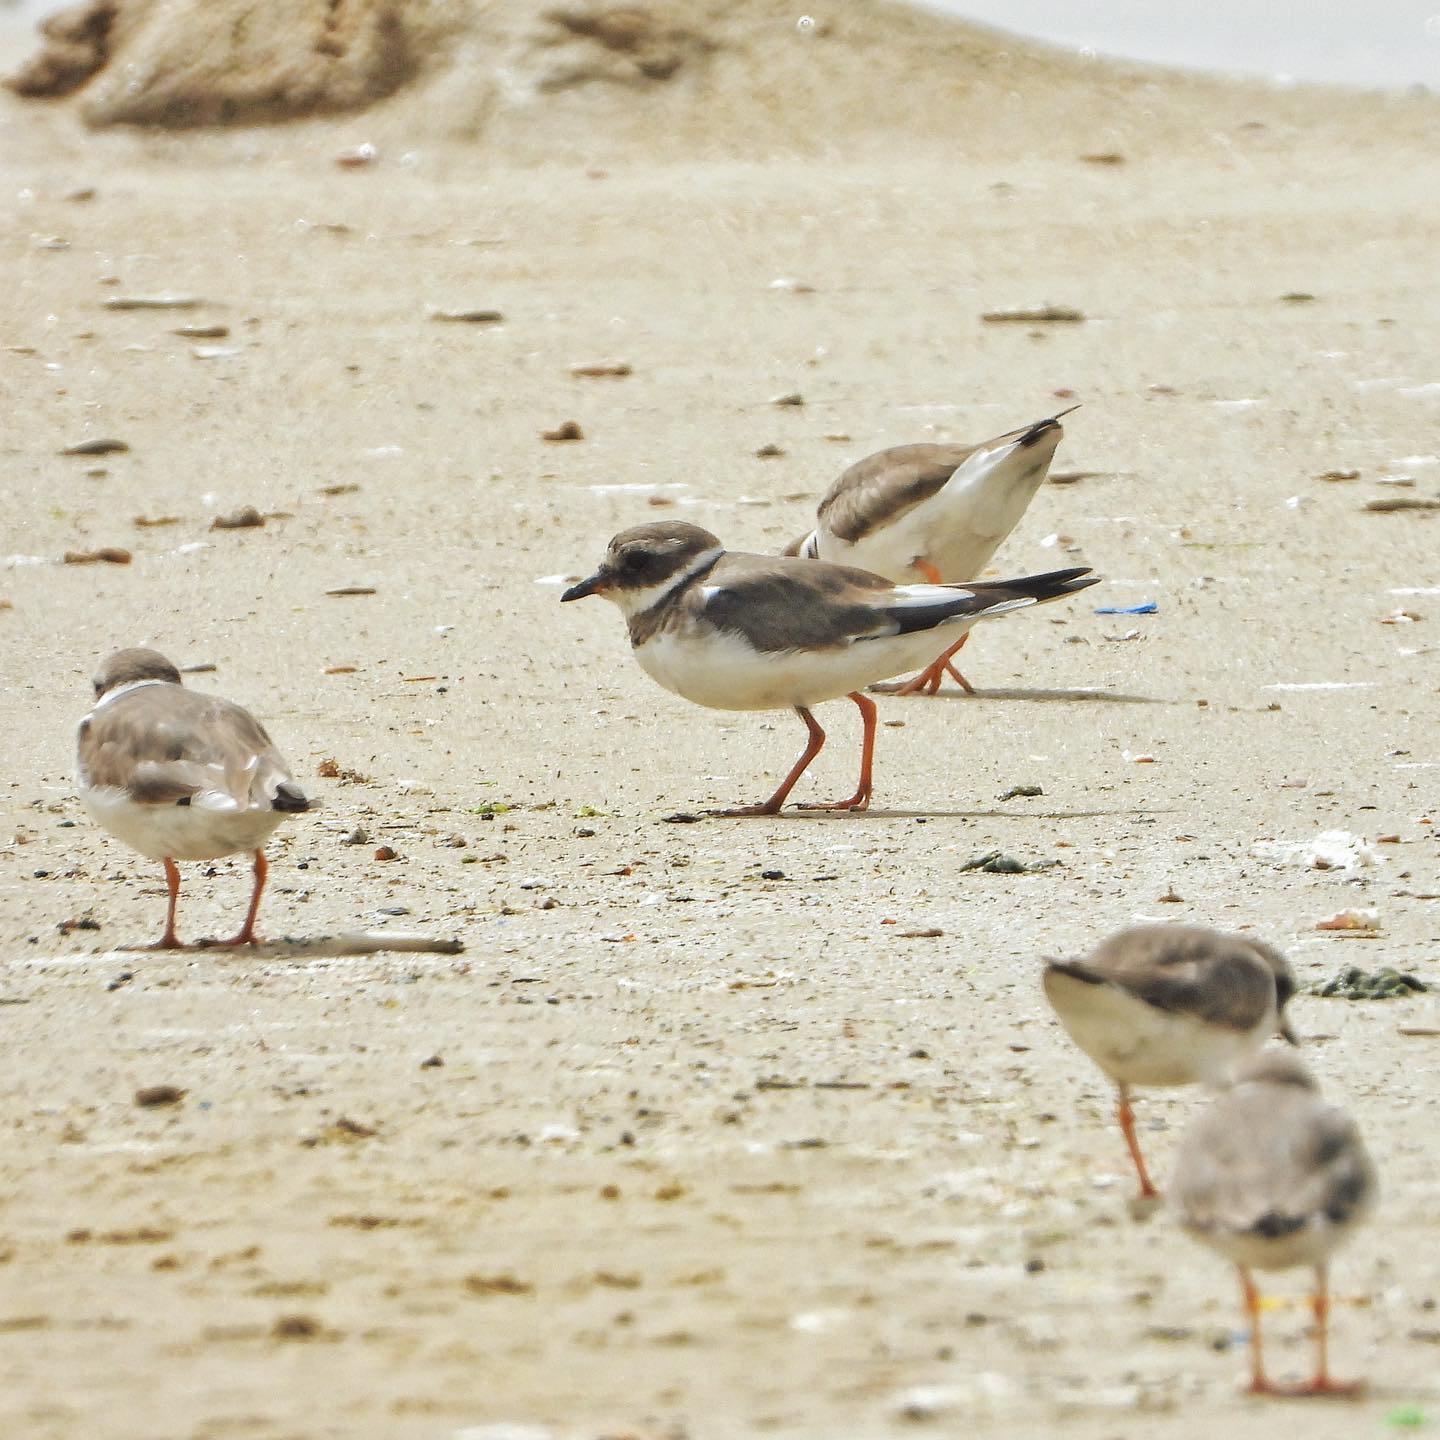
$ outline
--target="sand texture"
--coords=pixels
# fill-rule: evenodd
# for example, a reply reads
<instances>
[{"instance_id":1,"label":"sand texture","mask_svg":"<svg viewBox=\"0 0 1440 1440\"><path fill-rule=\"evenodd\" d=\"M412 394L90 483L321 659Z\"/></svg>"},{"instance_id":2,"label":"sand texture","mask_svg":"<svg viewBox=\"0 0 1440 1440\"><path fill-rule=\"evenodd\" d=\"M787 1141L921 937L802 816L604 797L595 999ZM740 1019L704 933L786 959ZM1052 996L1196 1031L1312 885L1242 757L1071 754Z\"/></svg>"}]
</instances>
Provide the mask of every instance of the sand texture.
<instances>
[{"instance_id":1,"label":"sand texture","mask_svg":"<svg viewBox=\"0 0 1440 1440\"><path fill-rule=\"evenodd\" d=\"M1250 927L1288 952L1304 984L1388 965L1440 984L1440 560L1436 512L1366 504L1440 498L1436 101L1243 86L1076 62L880 6L830 7L831 34L725 32L692 5L627 50L499 5L487 12L554 81L601 63L608 78L481 96L478 20L443 66L358 115L177 133L85 124L108 67L59 104L0 95L0 177L13 220L2 232L0 518L0 1131L0 1434L18 1440L363 1440L872 1440L910 1434L1077 1440L1267 1440L1289 1424L1320 1440L1386 1433L1386 1416L1435 1415L1440 1272L1432 1211L1440 1016L1435 991L1380 1002L1300 997L1292 1013L1327 1094L1353 1110L1381 1171L1379 1212L1335 1265L1334 1368L1374 1381L1362 1402L1284 1407L1240 1395L1244 1348L1234 1277L1159 1215L1137 1224L1109 1086L1067 1043L1040 994L1038 967L1140 917ZM993 435L1078 401L1049 483L995 561L997 574L1091 564L1106 580L1076 600L978 627L961 658L978 697L882 701L874 808L867 815L668 823L769 792L803 739L793 716L705 713L661 692L635 665L609 605L557 603L619 528L664 516L697 520L740 549L781 547L844 465L886 444ZM385 927L464 940L463 954L127 953L162 928L163 876L89 823L73 792L72 741L100 657L139 642L212 669L188 680L253 708L322 806L279 832L260 929L275 940ZM185 865L181 935L230 934L243 914L248 864ZM1311 1362L1298 1276L1267 1282L1271 1366L1295 1377ZM819 707L832 739L795 798L848 794L859 756L853 706ZM1140 1096L1140 1131L1162 1184L1199 1093ZM1308 869L1275 851L1335 829L1369 842L1354 868ZM1314 929L1346 907L1379 911L1378 939ZM993 323L984 313L1053 305L1080 321ZM962 868L992 850L1048 868L1005 875ZM355 7L357 57L384 6ZM0 58L21 61L33 39L2 30ZM137 1106L140 1088L181 1089L177 1103ZM212 528L250 506L264 523Z\"/></svg>"}]
</instances>

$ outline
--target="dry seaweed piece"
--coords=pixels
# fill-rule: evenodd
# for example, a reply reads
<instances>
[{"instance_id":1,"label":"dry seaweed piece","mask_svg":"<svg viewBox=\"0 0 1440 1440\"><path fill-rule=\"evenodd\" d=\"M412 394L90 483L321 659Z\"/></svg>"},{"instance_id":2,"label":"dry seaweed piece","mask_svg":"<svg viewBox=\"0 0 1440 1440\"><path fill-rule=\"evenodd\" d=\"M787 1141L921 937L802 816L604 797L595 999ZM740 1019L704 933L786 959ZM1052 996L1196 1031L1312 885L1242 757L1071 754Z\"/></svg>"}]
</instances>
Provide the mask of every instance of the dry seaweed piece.
<instances>
[{"instance_id":1,"label":"dry seaweed piece","mask_svg":"<svg viewBox=\"0 0 1440 1440\"><path fill-rule=\"evenodd\" d=\"M195 296L164 292L150 295L122 295L107 297L103 304L104 309L115 311L163 310L187 310L195 308L205 302Z\"/></svg>"},{"instance_id":2,"label":"dry seaweed piece","mask_svg":"<svg viewBox=\"0 0 1440 1440\"><path fill-rule=\"evenodd\" d=\"M1385 967L1373 972L1367 972L1355 966L1347 966L1329 980L1316 982L1308 987L1308 993L1322 997L1352 1000L1381 1000L1407 996L1428 991L1429 986L1412 974Z\"/></svg>"},{"instance_id":3,"label":"dry seaweed piece","mask_svg":"<svg viewBox=\"0 0 1440 1440\"><path fill-rule=\"evenodd\" d=\"M1363 507L1365 511L1375 513L1389 513L1403 511L1423 511L1440 510L1440 498L1432 498L1408 496L1387 496L1369 500Z\"/></svg>"},{"instance_id":4,"label":"dry seaweed piece","mask_svg":"<svg viewBox=\"0 0 1440 1440\"><path fill-rule=\"evenodd\" d=\"M428 311L429 318L443 322L478 324L498 324L504 322L505 316L500 310L492 308L476 308L454 309L431 307Z\"/></svg>"},{"instance_id":5,"label":"dry seaweed piece","mask_svg":"<svg viewBox=\"0 0 1440 1440\"><path fill-rule=\"evenodd\" d=\"M86 457L128 452L130 448L127 442L113 438L97 438L78 442L63 449L59 452L62 456L82 456Z\"/></svg>"},{"instance_id":6,"label":"dry seaweed piece","mask_svg":"<svg viewBox=\"0 0 1440 1440\"><path fill-rule=\"evenodd\" d=\"M1027 308L1011 308L989 311L982 314L982 320L987 323L1080 323L1086 320L1084 312L1076 308L1046 304L1042 306Z\"/></svg>"},{"instance_id":7,"label":"dry seaweed piece","mask_svg":"<svg viewBox=\"0 0 1440 1440\"><path fill-rule=\"evenodd\" d=\"M84 565L100 563L127 565L132 562L133 556L129 550L118 547L101 547L91 551L65 551L62 562L68 565Z\"/></svg>"},{"instance_id":8,"label":"dry seaweed piece","mask_svg":"<svg viewBox=\"0 0 1440 1440\"><path fill-rule=\"evenodd\" d=\"M607 360L603 361L572 363L569 367L569 372L572 376L597 378L604 377L624 377L633 374L633 367L629 362L621 360Z\"/></svg>"}]
</instances>

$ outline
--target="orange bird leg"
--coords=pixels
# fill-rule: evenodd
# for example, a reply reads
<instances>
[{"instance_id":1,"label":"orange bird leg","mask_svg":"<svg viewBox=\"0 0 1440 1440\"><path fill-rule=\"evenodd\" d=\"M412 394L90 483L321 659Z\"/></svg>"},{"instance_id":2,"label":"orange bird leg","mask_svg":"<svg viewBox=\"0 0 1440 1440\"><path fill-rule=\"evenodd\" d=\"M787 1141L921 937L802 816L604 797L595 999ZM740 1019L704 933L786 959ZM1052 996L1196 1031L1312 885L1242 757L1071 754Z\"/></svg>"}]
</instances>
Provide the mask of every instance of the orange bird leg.
<instances>
[{"instance_id":1,"label":"orange bird leg","mask_svg":"<svg viewBox=\"0 0 1440 1440\"><path fill-rule=\"evenodd\" d=\"M795 712L807 727L808 735L806 747L776 791L764 803L709 812L719 817L744 817L778 814L788 795L825 743L825 733L808 709L797 706Z\"/></svg>"},{"instance_id":2,"label":"orange bird leg","mask_svg":"<svg viewBox=\"0 0 1440 1440\"><path fill-rule=\"evenodd\" d=\"M165 857L163 861L168 891L167 919L164 934L160 940L148 948L159 949L173 949L184 948L177 935L175 926L180 885L180 873L172 858Z\"/></svg>"},{"instance_id":3,"label":"orange bird leg","mask_svg":"<svg viewBox=\"0 0 1440 1440\"><path fill-rule=\"evenodd\" d=\"M1318 1396L1354 1396L1364 1389L1364 1382L1343 1382L1334 1380L1328 1372L1328 1322L1329 1308L1328 1271L1324 1265L1316 1266L1316 1282L1312 1300L1312 1309L1316 1331L1316 1369L1312 1381L1295 1393Z\"/></svg>"},{"instance_id":4,"label":"orange bird leg","mask_svg":"<svg viewBox=\"0 0 1440 1440\"><path fill-rule=\"evenodd\" d=\"M1249 1349L1251 1376L1248 1388L1252 1394L1274 1393L1266 1376L1264 1370L1260 1324L1260 1310L1259 1297L1248 1269L1243 1266L1237 1266L1242 1292L1242 1297L1249 1329Z\"/></svg>"},{"instance_id":5,"label":"orange bird leg","mask_svg":"<svg viewBox=\"0 0 1440 1440\"><path fill-rule=\"evenodd\" d=\"M949 663L952 656L965 644L969 634L968 629L965 634L923 671L909 681L897 686L879 685L872 687L877 691L903 696L921 693L936 695L947 672L954 678L968 696L976 693L968 681ZM937 568L927 560L918 557L910 563L926 583L938 585L944 583Z\"/></svg>"},{"instance_id":6,"label":"orange bird leg","mask_svg":"<svg viewBox=\"0 0 1440 1440\"><path fill-rule=\"evenodd\" d=\"M936 695L947 672L957 681L967 695L974 695L974 689L968 680L949 663L951 658L968 640L970 633L968 629L964 635L941 655L928 667L910 680L888 692L900 696L922 693Z\"/></svg>"},{"instance_id":7,"label":"orange bird leg","mask_svg":"<svg viewBox=\"0 0 1440 1440\"><path fill-rule=\"evenodd\" d=\"M1128 1086L1121 1084L1118 1088L1119 1093L1117 1117L1140 1182L1140 1195L1142 1199L1155 1198L1159 1193L1150 1180L1135 1132L1133 1114L1130 1103Z\"/></svg>"},{"instance_id":8,"label":"orange bird leg","mask_svg":"<svg viewBox=\"0 0 1440 1440\"><path fill-rule=\"evenodd\" d=\"M877 710L874 702L857 692L850 692L848 696L860 709L863 727L861 768L856 793L847 799L835 802L802 804L799 808L807 810L834 810L863 811L868 808L872 792L872 763L876 730Z\"/></svg>"},{"instance_id":9,"label":"orange bird leg","mask_svg":"<svg viewBox=\"0 0 1440 1440\"><path fill-rule=\"evenodd\" d=\"M257 849L254 853L254 884L249 909L244 923L240 931L230 939L219 943L226 946L236 946L258 943L254 928L262 894L268 874L268 866L262 849Z\"/></svg>"},{"instance_id":10,"label":"orange bird leg","mask_svg":"<svg viewBox=\"0 0 1440 1440\"><path fill-rule=\"evenodd\" d=\"M177 866L171 858L165 856L162 861L167 882L168 898L166 926L162 938L149 944L119 947L127 951L153 951L189 948L179 940L176 931L176 916L181 877Z\"/></svg>"}]
</instances>

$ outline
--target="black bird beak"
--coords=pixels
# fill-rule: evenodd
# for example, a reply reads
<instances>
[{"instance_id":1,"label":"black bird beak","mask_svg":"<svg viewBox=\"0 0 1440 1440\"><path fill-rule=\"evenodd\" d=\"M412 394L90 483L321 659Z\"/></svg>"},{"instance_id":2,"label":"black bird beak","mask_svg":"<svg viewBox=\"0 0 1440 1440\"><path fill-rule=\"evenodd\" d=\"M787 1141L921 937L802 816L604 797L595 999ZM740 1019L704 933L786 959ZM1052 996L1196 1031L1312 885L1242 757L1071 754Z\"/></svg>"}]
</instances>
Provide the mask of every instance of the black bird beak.
<instances>
[{"instance_id":1,"label":"black bird beak","mask_svg":"<svg viewBox=\"0 0 1440 1440\"><path fill-rule=\"evenodd\" d=\"M567 589L560 598L562 603L580 599L602 592L608 587L608 577L602 569Z\"/></svg>"},{"instance_id":2,"label":"black bird beak","mask_svg":"<svg viewBox=\"0 0 1440 1440\"><path fill-rule=\"evenodd\" d=\"M1278 1026L1278 1032L1283 1039L1293 1046L1299 1047L1301 1043L1300 1039L1287 1016L1281 1015Z\"/></svg>"}]
</instances>

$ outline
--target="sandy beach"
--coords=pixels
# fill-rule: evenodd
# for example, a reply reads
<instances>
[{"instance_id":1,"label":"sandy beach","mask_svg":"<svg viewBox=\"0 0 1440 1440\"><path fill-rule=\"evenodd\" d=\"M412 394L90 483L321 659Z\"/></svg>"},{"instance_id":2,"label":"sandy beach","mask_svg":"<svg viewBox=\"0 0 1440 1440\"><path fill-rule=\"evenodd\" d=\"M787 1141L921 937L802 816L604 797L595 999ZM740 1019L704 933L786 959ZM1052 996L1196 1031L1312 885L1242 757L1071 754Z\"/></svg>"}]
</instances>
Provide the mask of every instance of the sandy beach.
<instances>
[{"instance_id":1,"label":"sandy beach","mask_svg":"<svg viewBox=\"0 0 1440 1440\"><path fill-rule=\"evenodd\" d=\"M1160 1215L1136 1224L1110 1085L1066 1040L1040 994L1039 967L1141 917L1250 929L1286 950L1304 984L1387 965L1440 984L1440 508L1374 512L1369 502L1440 498L1434 256L1440 192L1434 97L1270 87L1079 61L886 5L865 5L861 38L748 35L663 92L607 83L488 102L452 67L363 112L299 122L190 130L86 126L73 103L0 95L4 528L0 528L0 716L7 737L0 822L0 1433L15 1440L875 1440L904 1433L1107 1440L1361 1436L1439 1409L1440 1263L1430 1239L1440 999L1298 999L1291 1011L1327 1094L1355 1114L1381 1171L1378 1215L1336 1262L1335 1370L1373 1382L1359 1403L1277 1406L1239 1393L1245 1346L1232 1273ZM801 737L793 716L699 711L646 679L609 605L557 603L620 528L664 517L697 521L738 549L774 550L810 525L815 498L848 463L887 444L985 438L1079 401L1048 483L994 563L996 575L1092 565L1105 582L1078 599L978 627L962 656L978 697L884 701L870 813L674 823L668 817L763 797L789 766ZM261 929L276 940L382 927L462 939L463 954L123 953L160 932L163 875L91 825L74 794L73 735L105 653L151 643L262 718L321 807L279 832ZM226 934L241 916L250 872L239 859L183 867L182 935ZM1272 1368L1299 1376L1311 1358L1299 1275L1267 1281ZM821 707L832 740L795 798L847 793L858 757L853 707ZM1202 1094L1175 1090L1139 1100L1140 1129L1159 1178ZM1275 857L1337 829L1367 842L1355 868L1319 870ZM1050 304L1082 312L1075 324L987 324L985 312ZM1374 939L1314 929L1347 906L1380 912ZM962 868L991 850L1049 867L1014 876ZM0 61L17 66L35 42L0 11ZM187 310L104 308L134 295L193 298ZM137 1107L138 1087L183 1088L179 1105ZM129 564L62 562L105 546L130 551ZM442 322L434 310L498 310L494 323ZM100 457L59 453L96 438L129 447ZM375 163L343 169L335 155L366 143ZM594 361L624 362L625 376L572 375ZM246 505L263 527L211 528ZM540 438L573 419L583 440Z\"/></svg>"}]
</instances>

